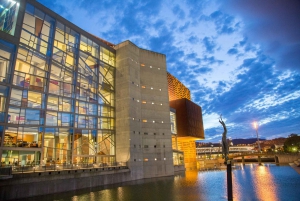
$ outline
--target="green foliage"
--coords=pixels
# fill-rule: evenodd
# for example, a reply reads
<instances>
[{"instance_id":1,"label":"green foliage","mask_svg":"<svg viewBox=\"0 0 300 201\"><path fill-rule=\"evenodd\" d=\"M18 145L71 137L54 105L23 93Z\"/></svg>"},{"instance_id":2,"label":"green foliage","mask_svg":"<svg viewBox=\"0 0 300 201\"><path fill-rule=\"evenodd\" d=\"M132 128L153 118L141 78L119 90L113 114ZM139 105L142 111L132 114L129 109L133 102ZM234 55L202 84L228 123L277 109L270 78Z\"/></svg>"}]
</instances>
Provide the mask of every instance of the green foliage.
<instances>
[{"instance_id":1,"label":"green foliage","mask_svg":"<svg viewBox=\"0 0 300 201\"><path fill-rule=\"evenodd\" d=\"M300 136L296 135L291 135L289 138L288 137L284 143L284 151L287 152L291 153L295 153L300 151Z\"/></svg>"}]
</instances>

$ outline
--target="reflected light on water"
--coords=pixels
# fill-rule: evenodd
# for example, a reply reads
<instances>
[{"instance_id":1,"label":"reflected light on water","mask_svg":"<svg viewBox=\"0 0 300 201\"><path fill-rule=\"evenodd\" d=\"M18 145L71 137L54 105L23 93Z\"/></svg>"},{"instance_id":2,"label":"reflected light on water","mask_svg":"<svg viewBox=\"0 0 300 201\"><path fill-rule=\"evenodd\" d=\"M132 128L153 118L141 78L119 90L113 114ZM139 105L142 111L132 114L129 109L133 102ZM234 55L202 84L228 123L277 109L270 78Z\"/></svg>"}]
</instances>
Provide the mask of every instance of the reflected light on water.
<instances>
[{"instance_id":1,"label":"reflected light on water","mask_svg":"<svg viewBox=\"0 0 300 201\"><path fill-rule=\"evenodd\" d=\"M270 200L274 201L278 200L276 196L277 194L277 187L273 177L269 170L269 167L264 166L262 165L263 166L259 166L253 171L255 171L253 177L254 175L254 183L257 195L261 200Z\"/></svg>"},{"instance_id":2,"label":"reflected light on water","mask_svg":"<svg viewBox=\"0 0 300 201\"><path fill-rule=\"evenodd\" d=\"M233 192L233 199L237 201L242 200L241 197L242 197L240 193L241 193L240 185L237 183L237 179L236 179L234 174L232 174Z\"/></svg>"}]
</instances>

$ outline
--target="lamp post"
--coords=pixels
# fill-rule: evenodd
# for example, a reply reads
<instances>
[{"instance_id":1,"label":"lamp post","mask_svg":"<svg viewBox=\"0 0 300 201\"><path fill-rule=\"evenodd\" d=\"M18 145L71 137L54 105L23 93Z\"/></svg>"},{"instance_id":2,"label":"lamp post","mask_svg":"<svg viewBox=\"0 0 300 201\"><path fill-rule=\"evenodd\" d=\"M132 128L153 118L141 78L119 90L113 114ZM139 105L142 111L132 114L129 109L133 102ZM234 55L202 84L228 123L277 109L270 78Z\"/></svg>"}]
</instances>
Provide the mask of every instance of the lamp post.
<instances>
[{"instance_id":1,"label":"lamp post","mask_svg":"<svg viewBox=\"0 0 300 201\"><path fill-rule=\"evenodd\" d=\"M258 131L258 126L257 122L254 122L253 125L256 131L258 144L259 154L261 152L260 141L259 142Z\"/></svg>"}]
</instances>

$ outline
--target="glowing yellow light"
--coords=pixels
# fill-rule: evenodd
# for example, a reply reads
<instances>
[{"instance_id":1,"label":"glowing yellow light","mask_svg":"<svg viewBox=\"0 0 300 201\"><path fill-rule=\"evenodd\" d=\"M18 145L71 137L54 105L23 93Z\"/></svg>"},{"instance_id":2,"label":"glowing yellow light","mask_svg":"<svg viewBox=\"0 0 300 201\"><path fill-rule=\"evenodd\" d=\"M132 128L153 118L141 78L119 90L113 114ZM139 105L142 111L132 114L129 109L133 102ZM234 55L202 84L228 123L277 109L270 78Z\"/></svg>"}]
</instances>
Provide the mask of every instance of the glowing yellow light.
<instances>
[{"instance_id":1,"label":"glowing yellow light","mask_svg":"<svg viewBox=\"0 0 300 201\"><path fill-rule=\"evenodd\" d=\"M258 126L257 122L253 122L253 125L256 130L258 127Z\"/></svg>"}]
</instances>

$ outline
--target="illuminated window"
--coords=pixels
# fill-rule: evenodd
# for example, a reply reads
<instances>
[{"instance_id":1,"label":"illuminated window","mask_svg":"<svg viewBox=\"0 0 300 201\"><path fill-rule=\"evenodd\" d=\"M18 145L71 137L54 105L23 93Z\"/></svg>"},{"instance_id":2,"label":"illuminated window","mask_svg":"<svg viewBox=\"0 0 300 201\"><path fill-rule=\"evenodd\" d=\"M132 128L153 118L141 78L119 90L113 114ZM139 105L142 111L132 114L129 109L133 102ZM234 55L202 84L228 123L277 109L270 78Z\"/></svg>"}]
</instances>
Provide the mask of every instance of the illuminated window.
<instances>
[{"instance_id":1,"label":"illuminated window","mask_svg":"<svg viewBox=\"0 0 300 201\"><path fill-rule=\"evenodd\" d=\"M142 88L147 88L144 86L142 86Z\"/></svg>"},{"instance_id":2,"label":"illuminated window","mask_svg":"<svg viewBox=\"0 0 300 201\"><path fill-rule=\"evenodd\" d=\"M142 101L143 105L144 104L148 103L146 101Z\"/></svg>"},{"instance_id":3,"label":"illuminated window","mask_svg":"<svg viewBox=\"0 0 300 201\"><path fill-rule=\"evenodd\" d=\"M158 90L161 91L161 89Z\"/></svg>"},{"instance_id":4,"label":"illuminated window","mask_svg":"<svg viewBox=\"0 0 300 201\"><path fill-rule=\"evenodd\" d=\"M152 66L149 67L152 68Z\"/></svg>"},{"instance_id":5,"label":"illuminated window","mask_svg":"<svg viewBox=\"0 0 300 201\"><path fill-rule=\"evenodd\" d=\"M160 68L157 69L160 70Z\"/></svg>"},{"instance_id":6,"label":"illuminated window","mask_svg":"<svg viewBox=\"0 0 300 201\"><path fill-rule=\"evenodd\" d=\"M151 103L154 104L154 102Z\"/></svg>"},{"instance_id":7,"label":"illuminated window","mask_svg":"<svg viewBox=\"0 0 300 201\"><path fill-rule=\"evenodd\" d=\"M140 65L143 67L146 65L141 63Z\"/></svg>"},{"instance_id":8,"label":"illuminated window","mask_svg":"<svg viewBox=\"0 0 300 201\"><path fill-rule=\"evenodd\" d=\"M144 158L144 161L147 162L148 160L148 158Z\"/></svg>"},{"instance_id":9,"label":"illuminated window","mask_svg":"<svg viewBox=\"0 0 300 201\"><path fill-rule=\"evenodd\" d=\"M139 100L136 101L139 102Z\"/></svg>"},{"instance_id":10,"label":"illuminated window","mask_svg":"<svg viewBox=\"0 0 300 201\"><path fill-rule=\"evenodd\" d=\"M162 103L159 105L164 105Z\"/></svg>"},{"instance_id":11,"label":"illuminated window","mask_svg":"<svg viewBox=\"0 0 300 201\"><path fill-rule=\"evenodd\" d=\"M151 87L151 90L153 90L153 87Z\"/></svg>"},{"instance_id":12,"label":"illuminated window","mask_svg":"<svg viewBox=\"0 0 300 201\"><path fill-rule=\"evenodd\" d=\"M142 122L147 122L147 120L142 120Z\"/></svg>"},{"instance_id":13,"label":"illuminated window","mask_svg":"<svg viewBox=\"0 0 300 201\"><path fill-rule=\"evenodd\" d=\"M155 123L155 121L152 122Z\"/></svg>"}]
</instances>

